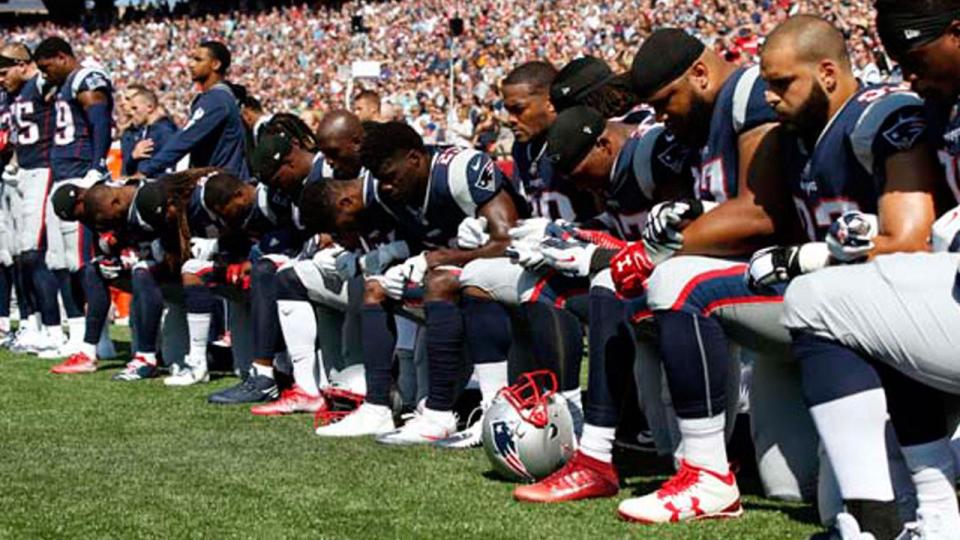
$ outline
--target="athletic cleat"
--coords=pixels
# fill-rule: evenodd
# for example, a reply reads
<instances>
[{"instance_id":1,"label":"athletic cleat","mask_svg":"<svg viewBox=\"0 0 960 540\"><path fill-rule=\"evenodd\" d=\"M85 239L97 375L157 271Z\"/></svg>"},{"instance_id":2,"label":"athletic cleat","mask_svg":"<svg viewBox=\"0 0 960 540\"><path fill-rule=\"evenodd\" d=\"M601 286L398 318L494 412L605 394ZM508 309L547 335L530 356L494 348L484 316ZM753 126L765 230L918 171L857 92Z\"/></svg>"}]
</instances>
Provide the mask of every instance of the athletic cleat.
<instances>
[{"instance_id":1,"label":"athletic cleat","mask_svg":"<svg viewBox=\"0 0 960 540\"><path fill-rule=\"evenodd\" d=\"M148 363L139 355L135 355L133 359L126 365L124 369L114 375L111 380L125 382L143 380L157 377L159 372L157 365Z\"/></svg>"},{"instance_id":2,"label":"athletic cleat","mask_svg":"<svg viewBox=\"0 0 960 540\"><path fill-rule=\"evenodd\" d=\"M483 416L479 413L479 418L468 427L436 443L438 447L446 449L468 449L481 447L483 443L482 438ZM474 412L483 410L478 408Z\"/></svg>"},{"instance_id":3,"label":"athletic cleat","mask_svg":"<svg viewBox=\"0 0 960 540\"><path fill-rule=\"evenodd\" d=\"M36 350L37 358L49 360L63 358L67 358L77 354L81 353L80 346L69 341L57 346L53 342L46 345L41 344Z\"/></svg>"},{"instance_id":4,"label":"athletic cleat","mask_svg":"<svg viewBox=\"0 0 960 540\"><path fill-rule=\"evenodd\" d=\"M279 396L278 388L274 379L261 375L252 374L236 385L213 394L208 397L208 403L215 404L231 404L256 403L276 400Z\"/></svg>"},{"instance_id":5,"label":"athletic cleat","mask_svg":"<svg viewBox=\"0 0 960 540\"><path fill-rule=\"evenodd\" d=\"M853 516L847 513L841 513L836 516L834 525L827 531L816 533L809 538L809 540L876 540L873 534L861 532L859 524ZM895 540L909 540L913 537L901 535Z\"/></svg>"},{"instance_id":6,"label":"athletic cleat","mask_svg":"<svg viewBox=\"0 0 960 540\"><path fill-rule=\"evenodd\" d=\"M356 437L385 434L395 429L392 410L388 407L383 405L376 405L364 402L358 408L338 422L322 426L316 428L315 433L322 437Z\"/></svg>"},{"instance_id":7,"label":"athletic cleat","mask_svg":"<svg viewBox=\"0 0 960 540\"><path fill-rule=\"evenodd\" d=\"M618 509L619 516L626 521L649 524L708 519L733 518L741 516L743 511L740 501L740 494L733 471L723 475L697 467L681 459L680 470L657 491L642 497L628 499L621 502Z\"/></svg>"},{"instance_id":8,"label":"athletic cleat","mask_svg":"<svg viewBox=\"0 0 960 540\"><path fill-rule=\"evenodd\" d=\"M615 496L619 491L619 477L612 464L597 460L577 451L563 467L535 484L518 486L514 491L514 497L517 501L544 503L564 502L594 498L606 498Z\"/></svg>"},{"instance_id":9,"label":"athletic cleat","mask_svg":"<svg viewBox=\"0 0 960 540\"><path fill-rule=\"evenodd\" d=\"M85 354L81 353L77 353L70 356L66 361L54 366L50 369L50 373L57 374L77 374L92 373L97 370L97 363L95 359L92 359Z\"/></svg>"},{"instance_id":10,"label":"athletic cleat","mask_svg":"<svg viewBox=\"0 0 960 540\"><path fill-rule=\"evenodd\" d=\"M415 413L414 417L401 427L388 433L381 435L376 439L378 443L401 446L423 444L434 444L449 437L455 432L457 425L456 417L451 413L444 413L436 414L434 420L429 413Z\"/></svg>"},{"instance_id":11,"label":"athletic cleat","mask_svg":"<svg viewBox=\"0 0 960 540\"><path fill-rule=\"evenodd\" d=\"M42 337L41 333L37 329L32 329L26 326L22 326L17 330L8 348L13 352L23 354L30 354L35 353Z\"/></svg>"},{"instance_id":12,"label":"athletic cleat","mask_svg":"<svg viewBox=\"0 0 960 540\"><path fill-rule=\"evenodd\" d=\"M192 367L181 366L175 371L171 369L172 374L164 379L164 385L168 386L177 387L191 386L195 384L205 383L209 382L209 374L205 367Z\"/></svg>"},{"instance_id":13,"label":"athletic cleat","mask_svg":"<svg viewBox=\"0 0 960 540\"><path fill-rule=\"evenodd\" d=\"M295 384L293 387L282 392L279 399L270 403L255 406L251 408L252 415L271 416L284 415L303 412L311 413L315 413L326 405L326 401L322 396L309 394Z\"/></svg>"}]
</instances>

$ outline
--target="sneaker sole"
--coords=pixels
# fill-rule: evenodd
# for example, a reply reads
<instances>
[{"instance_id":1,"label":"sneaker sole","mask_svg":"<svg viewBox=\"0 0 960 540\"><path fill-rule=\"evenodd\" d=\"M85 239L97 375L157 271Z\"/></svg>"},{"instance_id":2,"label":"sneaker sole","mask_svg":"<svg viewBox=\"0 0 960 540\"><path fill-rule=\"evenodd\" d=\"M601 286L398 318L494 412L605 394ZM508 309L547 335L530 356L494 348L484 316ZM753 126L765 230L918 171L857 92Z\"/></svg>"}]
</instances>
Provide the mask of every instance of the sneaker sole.
<instances>
[{"instance_id":1,"label":"sneaker sole","mask_svg":"<svg viewBox=\"0 0 960 540\"><path fill-rule=\"evenodd\" d=\"M619 488L611 492L600 492L584 494L573 494L556 498L548 498L526 497L518 495L515 491L513 495L514 500L525 503L538 504L545 504L571 502L582 500L611 498L616 496L619 492Z\"/></svg>"},{"instance_id":2,"label":"sneaker sole","mask_svg":"<svg viewBox=\"0 0 960 540\"><path fill-rule=\"evenodd\" d=\"M671 521L665 521L663 522L633 517L619 510L617 511L618 515L621 520L633 523L649 525L710 520L716 520L733 519L741 517L744 512L741 504L739 501L722 511L679 520L675 522Z\"/></svg>"},{"instance_id":3,"label":"sneaker sole","mask_svg":"<svg viewBox=\"0 0 960 540\"><path fill-rule=\"evenodd\" d=\"M51 369L50 372L52 374L86 374L95 373L97 369L93 369L77 370L57 370Z\"/></svg>"}]
</instances>

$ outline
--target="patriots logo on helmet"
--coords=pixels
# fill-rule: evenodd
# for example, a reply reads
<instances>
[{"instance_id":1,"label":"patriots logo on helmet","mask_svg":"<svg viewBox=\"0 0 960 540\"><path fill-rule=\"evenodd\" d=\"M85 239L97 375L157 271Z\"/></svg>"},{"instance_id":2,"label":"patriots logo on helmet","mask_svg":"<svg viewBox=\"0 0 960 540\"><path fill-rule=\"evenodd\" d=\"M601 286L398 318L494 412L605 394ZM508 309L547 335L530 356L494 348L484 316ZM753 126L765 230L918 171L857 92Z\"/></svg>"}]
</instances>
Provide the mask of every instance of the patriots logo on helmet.
<instances>
[{"instance_id":1,"label":"patriots logo on helmet","mask_svg":"<svg viewBox=\"0 0 960 540\"><path fill-rule=\"evenodd\" d=\"M526 478L533 478L520 459L516 444L511 427L506 421L499 421L492 424L494 450L498 456L502 458L504 463L520 476Z\"/></svg>"},{"instance_id":2,"label":"patriots logo on helmet","mask_svg":"<svg viewBox=\"0 0 960 540\"><path fill-rule=\"evenodd\" d=\"M884 138L895 148L899 150L906 150L912 148L921 135L927 130L927 123L921 114L915 113L907 115L901 114L892 127L883 132Z\"/></svg>"}]
</instances>

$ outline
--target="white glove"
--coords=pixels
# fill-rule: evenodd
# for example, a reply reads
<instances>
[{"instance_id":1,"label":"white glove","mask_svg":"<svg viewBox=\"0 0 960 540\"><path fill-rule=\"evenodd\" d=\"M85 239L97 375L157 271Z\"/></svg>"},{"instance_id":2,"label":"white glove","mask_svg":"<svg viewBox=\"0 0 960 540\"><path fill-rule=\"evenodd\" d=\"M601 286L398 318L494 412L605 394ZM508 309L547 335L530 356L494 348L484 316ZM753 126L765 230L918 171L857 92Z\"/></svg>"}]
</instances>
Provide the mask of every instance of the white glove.
<instances>
[{"instance_id":1,"label":"white glove","mask_svg":"<svg viewBox=\"0 0 960 540\"><path fill-rule=\"evenodd\" d=\"M88 188L92 186L97 182L106 178L110 178L109 174L96 169L90 169L77 184L81 187Z\"/></svg>"},{"instance_id":2,"label":"white glove","mask_svg":"<svg viewBox=\"0 0 960 540\"><path fill-rule=\"evenodd\" d=\"M190 238L190 251L192 259L209 260L218 250L218 243L217 239L210 239L195 237Z\"/></svg>"},{"instance_id":3,"label":"white glove","mask_svg":"<svg viewBox=\"0 0 960 540\"><path fill-rule=\"evenodd\" d=\"M0 266L12 266L14 263L12 255L10 251L6 249L2 249L0 252Z\"/></svg>"},{"instance_id":4,"label":"white glove","mask_svg":"<svg viewBox=\"0 0 960 540\"><path fill-rule=\"evenodd\" d=\"M489 241L490 237L486 232L488 223L486 218L482 216L478 218L467 217L461 223L458 228L458 246L462 249L469 250L476 249L484 245Z\"/></svg>"},{"instance_id":5,"label":"white glove","mask_svg":"<svg viewBox=\"0 0 960 540\"><path fill-rule=\"evenodd\" d=\"M934 224L932 230L932 248L934 252L944 252L949 251L956 252L960 251L960 205L940 217Z\"/></svg>"},{"instance_id":6,"label":"white glove","mask_svg":"<svg viewBox=\"0 0 960 540\"><path fill-rule=\"evenodd\" d=\"M380 275L387 268L396 261L404 260L410 257L409 247L407 243L401 240L392 242L381 246L359 258L359 265L362 272L366 275Z\"/></svg>"},{"instance_id":7,"label":"white glove","mask_svg":"<svg viewBox=\"0 0 960 540\"><path fill-rule=\"evenodd\" d=\"M539 244L545 236L546 227L551 223L551 219L539 217L518 221L515 227L511 228L508 233L514 243L523 240L531 240Z\"/></svg>"},{"instance_id":8,"label":"white glove","mask_svg":"<svg viewBox=\"0 0 960 540\"><path fill-rule=\"evenodd\" d=\"M5 185L12 187L16 187L18 184L18 175L19 167L14 163L8 163L4 168L2 174L2 180Z\"/></svg>"},{"instance_id":9,"label":"white glove","mask_svg":"<svg viewBox=\"0 0 960 540\"><path fill-rule=\"evenodd\" d=\"M553 238L548 238L542 244L540 249L545 263L567 276L576 277L585 277L589 275L592 257L598 246L594 244L583 243L575 241L569 241Z\"/></svg>"},{"instance_id":10,"label":"white glove","mask_svg":"<svg viewBox=\"0 0 960 540\"><path fill-rule=\"evenodd\" d=\"M424 252L416 256L411 257L399 265L407 277L407 281L421 286L428 268L427 260Z\"/></svg>"},{"instance_id":11,"label":"white glove","mask_svg":"<svg viewBox=\"0 0 960 540\"><path fill-rule=\"evenodd\" d=\"M865 260L875 246L873 240L877 236L879 229L878 219L876 215L868 214L858 211L849 211L840 216L830 227L826 237L826 242L832 258L842 263L850 263Z\"/></svg>"},{"instance_id":12,"label":"white glove","mask_svg":"<svg viewBox=\"0 0 960 540\"><path fill-rule=\"evenodd\" d=\"M345 252L345 248L335 244L333 246L322 249L316 252L312 258L312 262L323 275L337 275L337 257Z\"/></svg>"},{"instance_id":13,"label":"white glove","mask_svg":"<svg viewBox=\"0 0 960 540\"><path fill-rule=\"evenodd\" d=\"M119 258L121 265L125 269L130 270L138 263L140 259L136 251L130 248L121 250Z\"/></svg>"},{"instance_id":14,"label":"white glove","mask_svg":"<svg viewBox=\"0 0 960 540\"><path fill-rule=\"evenodd\" d=\"M383 286L386 292L387 296L395 300L400 300L406 287L407 282L402 263L390 268L384 273L379 281Z\"/></svg>"},{"instance_id":15,"label":"white glove","mask_svg":"<svg viewBox=\"0 0 960 540\"><path fill-rule=\"evenodd\" d=\"M759 290L779 284L788 282L798 276L823 268L829 264L830 254L826 244L821 242L811 242L800 246L776 247L770 247L758 251L752 256L747 274L747 286L753 290Z\"/></svg>"},{"instance_id":16,"label":"white glove","mask_svg":"<svg viewBox=\"0 0 960 540\"><path fill-rule=\"evenodd\" d=\"M120 275L123 268L121 263L119 260L103 258L99 260L97 264L97 268L100 274L105 280L110 281L117 279Z\"/></svg>"},{"instance_id":17,"label":"white glove","mask_svg":"<svg viewBox=\"0 0 960 540\"><path fill-rule=\"evenodd\" d=\"M511 261L524 267L530 270L537 270L544 264L544 260L541 250L541 245L539 241L534 241L531 239L515 240L506 250L507 255Z\"/></svg>"}]
</instances>

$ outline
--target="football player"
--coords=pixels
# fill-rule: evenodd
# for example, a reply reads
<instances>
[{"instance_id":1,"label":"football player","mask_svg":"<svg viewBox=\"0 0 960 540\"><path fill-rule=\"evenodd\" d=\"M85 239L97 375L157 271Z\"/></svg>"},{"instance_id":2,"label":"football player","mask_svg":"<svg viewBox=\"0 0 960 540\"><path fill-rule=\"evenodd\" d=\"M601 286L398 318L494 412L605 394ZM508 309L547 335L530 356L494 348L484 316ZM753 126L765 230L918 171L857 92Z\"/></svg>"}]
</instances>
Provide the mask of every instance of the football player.
<instances>
[{"instance_id":1,"label":"football player","mask_svg":"<svg viewBox=\"0 0 960 540\"><path fill-rule=\"evenodd\" d=\"M155 177L174 168L181 158L189 154L191 167L218 167L241 178L250 177L246 156L245 130L235 92L224 80L231 61L230 52L223 43L216 41L202 41L191 53L188 64L192 80L200 85L202 92L191 102L189 122L161 148L156 146L150 148L150 157L138 164L137 171L149 177Z\"/></svg>"},{"instance_id":2,"label":"football player","mask_svg":"<svg viewBox=\"0 0 960 540\"><path fill-rule=\"evenodd\" d=\"M400 429L380 436L377 441L389 444L417 444L434 442L451 435L456 427L456 419L452 411L463 369L461 358L465 342L471 352L486 358L484 353L510 342L509 319L499 306L482 298L474 300L475 293L465 288L461 307L460 267L476 259L502 256L509 242L508 230L525 209L525 204L513 191L489 157L477 151L458 149L427 149L417 133L399 121L367 126L362 152L362 163L381 183L382 201L406 235L428 246L429 250L394 267L384 275L381 286L368 287L366 299L379 306L387 296L397 299L411 296L407 285L422 286L429 368L429 388L425 409ZM457 237L460 224L466 217L487 219L490 240L476 250L448 248ZM383 365L369 366L385 374L378 379L389 381L390 355L383 354ZM385 351L393 351L393 344L377 343Z\"/></svg>"},{"instance_id":3,"label":"football player","mask_svg":"<svg viewBox=\"0 0 960 540\"><path fill-rule=\"evenodd\" d=\"M41 250L45 239L43 212L50 183L49 149L53 136L53 106L42 98L40 87L40 80L29 50L21 44L5 45L0 54L0 63L3 76L2 85L8 96L7 111L9 139L6 146L20 154L5 167L3 177L5 186L4 197L9 203L8 227L12 242L9 248L16 259L17 300L21 310L21 326L10 345L14 350L35 352L44 333L39 314L32 310L39 308L34 284L36 279L44 278L51 291L56 289L56 280L46 267ZM55 293L47 296L46 325L59 327L59 310L52 314L57 301ZM45 271L39 278L36 273L41 265ZM58 342L62 341L62 332Z\"/></svg>"},{"instance_id":4,"label":"football player","mask_svg":"<svg viewBox=\"0 0 960 540\"><path fill-rule=\"evenodd\" d=\"M50 154L53 183L70 182L86 187L110 175L105 160L111 144L113 89L109 79L102 69L82 67L69 44L60 37L50 37L40 42L34 53L36 63L48 83L55 88L55 121L56 129ZM49 357L69 357L80 348L84 332L83 302L79 271L91 256L92 234L77 222L62 223L53 211L45 210L47 250L45 259L48 267L56 274L70 330L70 341L63 347L49 353ZM40 292L41 285L35 282L43 311L49 310L45 296L51 296L48 291ZM43 276L45 272L40 268L41 281L47 281ZM57 332L48 326L48 331Z\"/></svg>"},{"instance_id":5,"label":"football player","mask_svg":"<svg viewBox=\"0 0 960 540\"><path fill-rule=\"evenodd\" d=\"M627 384L632 384L634 351L636 339L630 322L650 315L643 298L625 301L616 295L605 259L593 257L601 247L593 242L569 244L546 241L541 251L548 264L560 271L579 277L591 277L589 293L589 380L583 432L578 451L562 469L536 484L518 487L513 494L519 500L537 502L555 502L616 495L619 489L618 475L612 464L612 448ZM584 106L573 106L562 111L550 129L547 139L547 154L556 170L568 176L579 188L605 201L605 213L571 234L588 240L597 235L586 228L600 227L613 237L612 246L639 239L646 214L654 202L690 196L689 151L660 125L638 127L607 119L598 110ZM652 366L643 373L644 390L641 394L650 424L666 431L666 422L651 416L662 415L659 362L653 346L644 346L641 361ZM667 440L666 452L673 450Z\"/></svg>"},{"instance_id":6,"label":"football player","mask_svg":"<svg viewBox=\"0 0 960 540\"><path fill-rule=\"evenodd\" d=\"M891 485L884 432L888 410L919 497L918 523L913 526L924 538L956 538L959 527L955 489L955 464L948 445L942 408L935 392L899 382L891 389L891 367L928 387L952 393L960 392L956 367L957 331L960 326L960 290L957 277L958 264L957 247L958 215L954 209L933 226L933 254L904 254L880 256L865 264L825 269L793 281L786 293L784 322L794 335L794 352L803 369L805 392L850 514L837 519L851 531L845 538L860 538L859 530L879 538L891 538L900 533L900 521L893 503L895 486ZM877 3L879 34L888 53L903 67L904 77L940 116L951 120L938 141L939 156L954 198L960 203L956 182L957 149L953 135L957 125L954 104L960 94L960 4L954 0L928 0L920 2L885 0ZM916 171L932 180L936 177L929 163L901 162L898 176L888 175L886 185L911 176L904 171ZM917 227L929 225L930 203L919 209L912 205L895 209L906 218L919 220ZM882 132L887 144L895 146L916 137L914 130L889 128ZM883 241L871 240L865 248L878 255ZM919 196L904 189L900 197ZM905 387L911 392L905 396L898 389ZM890 225L881 221L881 231Z\"/></svg>"},{"instance_id":7,"label":"football player","mask_svg":"<svg viewBox=\"0 0 960 540\"><path fill-rule=\"evenodd\" d=\"M620 503L620 517L641 522L666 522L708 517L740 516L739 491L725 453L726 416L737 405L734 399L727 403L728 369L737 369L730 361L722 320L747 327L741 345L772 348L781 356L788 356L789 337L774 317L758 314L756 307L781 300L776 295L762 296L748 290L742 279L747 266L738 260L769 242L778 229L790 230L795 212L780 182L792 172L787 159L794 141L775 128L775 115L763 98L766 89L757 66L735 67L681 29L659 29L640 47L632 67L632 78L639 97L653 106L672 134L699 153L695 190L700 201L663 202L650 210L642 242L633 243L613 260L610 268L619 290L629 295L645 292L658 324L664 367L681 437L680 469L677 475L652 494ZM767 494L798 499L804 489L815 485L817 439L796 387L793 399L769 395L798 410L788 428L771 418L773 407L756 406L753 412L754 434L761 474ZM785 363L761 362L763 371L779 373ZM678 236L673 224L687 225ZM671 257L674 253L699 256ZM765 386L755 380L752 389Z\"/></svg>"}]
</instances>

